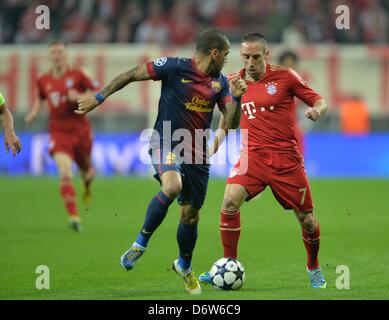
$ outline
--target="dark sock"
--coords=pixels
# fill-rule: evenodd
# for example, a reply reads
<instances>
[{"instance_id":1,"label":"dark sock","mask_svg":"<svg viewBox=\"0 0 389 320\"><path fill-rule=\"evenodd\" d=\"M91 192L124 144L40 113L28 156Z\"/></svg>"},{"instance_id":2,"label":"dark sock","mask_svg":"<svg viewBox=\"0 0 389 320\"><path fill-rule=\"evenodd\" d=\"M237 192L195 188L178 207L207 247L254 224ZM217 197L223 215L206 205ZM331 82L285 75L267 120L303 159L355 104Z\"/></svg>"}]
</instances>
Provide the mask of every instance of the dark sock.
<instances>
[{"instance_id":1,"label":"dark sock","mask_svg":"<svg viewBox=\"0 0 389 320\"><path fill-rule=\"evenodd\" d=\"M150 202L147 210L144 223L140 232L137 237L136 242L143 247L147 247L148 242L150 238L153 233L163 221L167 213L168 209L170 205L174 199L168 198L161 190Z\"/></svg>"},{"instance_id":2,"label":"dark sock","mask_svg":"<svg viewBox=\"0 0 389 320\"><path fill-rule=\"evenodd\" d=\"M177 233L177 240L179 247L179 259L178 263L182 270L188 270L191 266L192 254L195 247L196 242L198 233L197 228L197 224L193 226L179 223Z\"/></svg>"}]
</instances>

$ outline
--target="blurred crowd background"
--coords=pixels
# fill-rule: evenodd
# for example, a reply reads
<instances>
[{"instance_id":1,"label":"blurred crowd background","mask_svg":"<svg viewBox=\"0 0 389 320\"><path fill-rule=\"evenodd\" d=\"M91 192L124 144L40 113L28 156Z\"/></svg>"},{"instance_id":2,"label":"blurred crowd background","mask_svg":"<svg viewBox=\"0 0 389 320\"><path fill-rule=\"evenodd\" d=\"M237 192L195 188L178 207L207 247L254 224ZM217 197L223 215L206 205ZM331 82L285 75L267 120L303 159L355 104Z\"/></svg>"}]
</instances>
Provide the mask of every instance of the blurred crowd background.
<instances>
[{"instance_id":1,"label":"blurred crowd background","mask_svg":"<svg viewBox=\"0 0 389 320\"><path fill-rule=\"evenodd\" d=\"M319 177L348 176L389 176L389 0L81 0L0 0L0 88L14 116L15 129L21 134L24 152L16 160L1 154L5 150L0 149L0 173L23 175L28 174L38 175L56 172L52 160L48 155L47 110L31 125L25 124L24 117L31 108L36 94L36 78L51 67L48 58L48 43L54 39L60 39L68 43L69 64L84 67L103 86L119 74L135 66L162 56L192 57L197 34L206 28L213 27L224 32L232 43L224 73L229 74L242 68L239 46L240 37L248 32L261 32L269 39L271 52L269 62L291 66L325 99L329 107L327 115L315 123L304 117L305 105L297 100L296 115L305 156L306 167L310 175ZM89 114L95 134L93 158L99 174L147 174L149 167L139 162L139 152L142 148L139 133L153 126L157 113L161 82L135 82L116 93L94 112ZM39 5L46 5L50 10L50 30L39 30L35 25L41 12L36 10ZM350 10L350 29L337 28L337 21L347 22L338 10L340 5ZM212 174L222 177L228 176L228 165L212 166ZM212 128L217 128L220 113L215 111ZM289 52L296 59L282 61L281 57Z\"/></svg>"},{"instance_id":2,"label":"blurred crowd background","mask_svg":"<svg viewBox=\"0 0 389 320\"><path fill-rule=\"evenodd\" d=\"M382 44L389 40L389 0L330 0L326 1L314 0L135 0L53 0L49 1L11 0L0 0L0 43L35 43L46 42L54 37L59 37L71 43L153 43L167 45L185 45L193 42L199 31L210 26L218 28L226 33L232 42L238 41L243 32L255 30L267 35L270 42L277 43L373 43ZM39 32L35 27L35 8L40 4L45 4L50 8L52 33ZM335 28L335 7L340 4L346 5L350 8L352 29L347 31Z\"/></svg>"}]
</instances>

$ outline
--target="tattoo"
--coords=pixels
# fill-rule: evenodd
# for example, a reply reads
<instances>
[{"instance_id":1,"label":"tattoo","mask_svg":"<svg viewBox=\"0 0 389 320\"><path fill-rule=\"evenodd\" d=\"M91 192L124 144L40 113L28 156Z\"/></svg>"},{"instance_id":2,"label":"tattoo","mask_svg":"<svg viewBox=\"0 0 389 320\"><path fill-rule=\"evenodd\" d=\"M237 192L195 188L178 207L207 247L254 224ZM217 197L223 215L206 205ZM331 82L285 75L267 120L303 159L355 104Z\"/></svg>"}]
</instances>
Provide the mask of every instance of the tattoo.
<instances>
[{"instance_id":1,"label":"tattoo","mask_svg":"<svg viewBox=\"0 0 389 320\"><path fill-rule=\"evenodd\" d=\"M121 89L131 82L138 81L142 81L151 79L150 75L148 74L147 69L145 63L132 69L126 72L121 74L113 79L109 84L99 92L106 98L115 92Z\"/></svg>"}]
</instances>

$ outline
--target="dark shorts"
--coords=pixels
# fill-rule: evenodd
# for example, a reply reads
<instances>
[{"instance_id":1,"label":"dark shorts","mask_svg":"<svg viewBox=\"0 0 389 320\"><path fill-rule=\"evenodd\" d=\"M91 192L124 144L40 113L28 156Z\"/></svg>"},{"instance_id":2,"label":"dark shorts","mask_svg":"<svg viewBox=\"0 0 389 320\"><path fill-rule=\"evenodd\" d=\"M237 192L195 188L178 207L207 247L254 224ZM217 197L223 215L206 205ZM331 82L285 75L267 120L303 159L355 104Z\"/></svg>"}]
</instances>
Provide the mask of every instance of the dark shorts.
<instances>
[{"instance_id":1,"label":"dark shorts","mask_svg":"<svg viewBox=\"0 0 389 320\"><path fill-rule=\"evenodd\" d=\"M209 178L209 172L210 164L187 164L183 163L179 164L174 162L174 155L169 155L163 156L159 150L153 154L159 156L152 157L152 162L156 172L154 176L161 184L160 176L167 171L177 171L182 176L182 190L177 199L178 203L181 205L189 203L192 208L199 209L203 206L207 190ZM163 158L163 162L159 160Z\"/></svg>"},{"instance_id":2,"label":"dark shorts","mask_svg":"<svg viewBox=\"0 0 389 320\"><path fill-rule=\"evenodd\" d=\"M249 195L248 201L263 191L268 186L270 187L274 196L283 208L289 210L291 209L300 212L310 212L313 208L313 202L309 182L304 167L302 156L296 152L275 153L273 152L249 152L248 153L242 152L240 159L231 171L229 178L227 180L227 184L238 184L243 186Z\"/></svg>"}]
</instances>

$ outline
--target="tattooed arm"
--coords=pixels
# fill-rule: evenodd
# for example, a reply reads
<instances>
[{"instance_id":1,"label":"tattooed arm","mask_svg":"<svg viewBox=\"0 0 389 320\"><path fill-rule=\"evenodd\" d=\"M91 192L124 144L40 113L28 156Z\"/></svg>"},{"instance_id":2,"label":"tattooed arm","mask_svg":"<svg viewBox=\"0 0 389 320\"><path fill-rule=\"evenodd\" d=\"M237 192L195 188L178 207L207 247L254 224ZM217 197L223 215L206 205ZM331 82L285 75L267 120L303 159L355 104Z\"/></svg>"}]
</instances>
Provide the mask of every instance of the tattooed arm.
<instances>
[{"instance_id":1,"label":"tattooed arm","mask_svg":"<svg viewBox=\"0 0 389 320\"><path fill-rule=\"evenodd\" d=\"M96 95L90 95L84 98L77 101L78 105L78 109L74 112L81 115L91 111L94 109L112 94L121 89L127 85L131 82L148 80L152 78L147 71L146 64L143 64L121 74L116 77Z\"/></svg>"}]
</instances>

